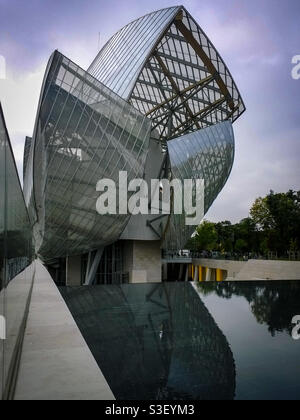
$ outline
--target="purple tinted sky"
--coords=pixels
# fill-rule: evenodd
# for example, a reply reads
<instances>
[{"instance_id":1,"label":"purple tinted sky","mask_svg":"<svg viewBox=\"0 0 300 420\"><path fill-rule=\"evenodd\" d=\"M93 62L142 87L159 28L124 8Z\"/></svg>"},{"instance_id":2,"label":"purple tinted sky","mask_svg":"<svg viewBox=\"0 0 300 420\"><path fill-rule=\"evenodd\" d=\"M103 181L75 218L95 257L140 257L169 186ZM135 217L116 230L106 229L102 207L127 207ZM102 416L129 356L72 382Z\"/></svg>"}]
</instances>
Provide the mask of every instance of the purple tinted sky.
<instances>
[{"instance_id":1,"label":"purple tinted sky","mask_svg":"<svg viewBox=\"0 0 300 420\"><path fill-rule=\"evenodd\" d=\"M291 78L292 57L300 54L300 1L295 0L187 0L182 3L197 20L221 54L232 73L247 106L247 111L235 125L236 143L236 158L233 171L226 186L207 215L208 219L236 221L248 215L249 207L256 197L267 193L271 188L278 192L290 189L300 189L300 81ZM176 5L173 1L165 0L144 1L140 0L26 0L0 0L0 54L7 59L7 80L0 80L0 95L18 162L21 166L24 135L31 135L40 85L47 60L54 49L58 49L85 69L98 52L98 35L100 31L100 46L119 29L130 21L142 15L160 8Z\"/></svg>"}]
</instances>

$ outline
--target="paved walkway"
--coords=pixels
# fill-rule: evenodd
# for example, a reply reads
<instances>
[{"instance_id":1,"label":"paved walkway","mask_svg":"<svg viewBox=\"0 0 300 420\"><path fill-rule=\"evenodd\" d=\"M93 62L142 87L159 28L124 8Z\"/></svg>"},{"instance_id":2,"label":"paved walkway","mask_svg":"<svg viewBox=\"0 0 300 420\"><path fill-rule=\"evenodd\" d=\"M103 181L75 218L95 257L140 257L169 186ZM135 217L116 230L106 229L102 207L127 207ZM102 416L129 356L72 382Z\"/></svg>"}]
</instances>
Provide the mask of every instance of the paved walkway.
<instances>
[{"instance_id":1,"label":"paved walkway","mask_svg":"<svg viewBox=\"0 0 300 420\"><path fill-rule=\"evenodd\" d=\"M15 396L15 400L113 400L114 396L82 336L63 299L47 271L40 262L36 262L36 273L30 310L25 335Z\"/></svg>"}]
</instances>

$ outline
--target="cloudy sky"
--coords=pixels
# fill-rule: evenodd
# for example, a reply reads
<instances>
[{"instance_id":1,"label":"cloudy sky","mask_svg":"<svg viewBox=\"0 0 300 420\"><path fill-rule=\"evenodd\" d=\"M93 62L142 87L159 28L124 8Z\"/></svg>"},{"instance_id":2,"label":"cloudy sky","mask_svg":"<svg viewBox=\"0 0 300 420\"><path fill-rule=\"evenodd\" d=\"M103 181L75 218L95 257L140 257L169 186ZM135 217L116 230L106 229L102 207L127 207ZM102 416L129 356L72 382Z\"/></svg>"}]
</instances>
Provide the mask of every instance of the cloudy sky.
<instances>
[{"instance_id":1,"label":"cloudy sky","mask_svg":"<svg viewBox=\"0 0 300 420\"><path fill-rule=\"evenodd\" d=\"M197 20L216 47L228 66L240 90L248 110L235 124L236 146L236 158L231 176L226 186L208 213L207 218L214 221L223 220L237 221L248 216L249 209L255 198L267 194L271 188L277 192L284 192L291 188L300 190L300 81L292 78L292 57L300 54L300 0L184 0L183 4ZM32 135L33 127L42 80L48 58L55 48L86 69L100 48L115 32L130 21L156 9L176 5L175 1L165 0L54 0L0 0L0 54L6 59L6 79L0 81L0 95L19 170L22 166L23 147L25 135Z\"/></svg>"}]
</instances>

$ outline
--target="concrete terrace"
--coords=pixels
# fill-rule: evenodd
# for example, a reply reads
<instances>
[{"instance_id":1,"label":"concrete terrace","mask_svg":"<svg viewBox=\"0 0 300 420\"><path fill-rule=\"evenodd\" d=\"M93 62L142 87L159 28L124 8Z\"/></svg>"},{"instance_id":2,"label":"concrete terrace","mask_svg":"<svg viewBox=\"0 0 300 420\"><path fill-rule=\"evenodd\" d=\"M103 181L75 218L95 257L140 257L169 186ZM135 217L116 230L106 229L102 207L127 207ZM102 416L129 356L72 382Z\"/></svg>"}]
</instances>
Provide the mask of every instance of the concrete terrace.
<instances>
[{"instance_id":1,"label":"concrete terrace","mask_svg":"<svg viewBox=\"0 0 300 420\"><path fill-rule=\"evenodd\" d=\"M251 280L300 280L300 261L261 260L235 261L225 260L201 259L193 259L192 263L195 268L194 271L196 277L199 272L199 267L203 267L207 269L207 277L211 280L217 280L211 276L213 270L220 270L226 272L227 276L226 280L244 281Z\"/></svg>"}]
</instances>

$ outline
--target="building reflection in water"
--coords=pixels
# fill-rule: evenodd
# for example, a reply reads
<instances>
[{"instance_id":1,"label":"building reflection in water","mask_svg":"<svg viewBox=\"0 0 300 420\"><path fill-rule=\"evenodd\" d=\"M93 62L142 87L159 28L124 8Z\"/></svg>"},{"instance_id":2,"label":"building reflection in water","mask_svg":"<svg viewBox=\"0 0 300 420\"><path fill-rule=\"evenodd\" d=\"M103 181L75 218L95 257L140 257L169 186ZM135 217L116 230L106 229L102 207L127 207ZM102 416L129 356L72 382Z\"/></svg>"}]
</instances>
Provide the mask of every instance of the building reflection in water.
<instances>
[{"instance_id":1,"label":"building reflection in water","mask_svg":"<svg viewBox=\"0 0 300 420\"><path fill-rule=\"evenodd\" d=\"M154 400L173 399L195 399L200 400L233 399L235 395L235 364L228 342L190 283L165 283L161 284L152 284L97 286L60 289L84 337L117 399L150 399Z\"/></svg>"},{"instance_id":2,"label":"building reflection in water","mask_svg":"<svg viewBox=\"0 0 300 420\"><path fill-rule=\"evenodd\" d=\"M214 282L202 283L196 283L197 289L202 297L213 295L229 300L233 297L243 297L248 303L250 309L258 324L267 325L268 330L273 337L279 333L285 332L291 335L293 327L291 321L294 315L300 313L300 285L298 281L290 281L289 280L272 282L268 281L249 282L245 281L235 282L226 282L218 283Z\"/></svg>"}]
</instances>

